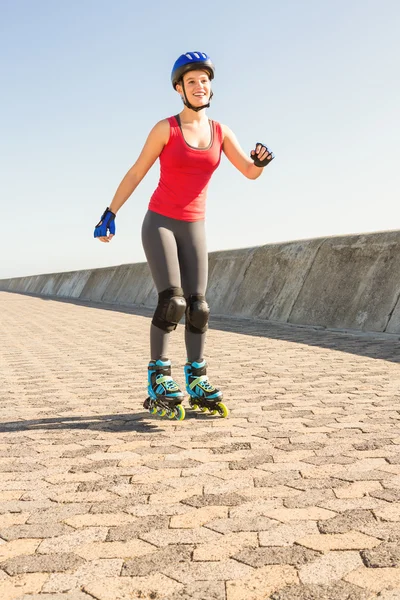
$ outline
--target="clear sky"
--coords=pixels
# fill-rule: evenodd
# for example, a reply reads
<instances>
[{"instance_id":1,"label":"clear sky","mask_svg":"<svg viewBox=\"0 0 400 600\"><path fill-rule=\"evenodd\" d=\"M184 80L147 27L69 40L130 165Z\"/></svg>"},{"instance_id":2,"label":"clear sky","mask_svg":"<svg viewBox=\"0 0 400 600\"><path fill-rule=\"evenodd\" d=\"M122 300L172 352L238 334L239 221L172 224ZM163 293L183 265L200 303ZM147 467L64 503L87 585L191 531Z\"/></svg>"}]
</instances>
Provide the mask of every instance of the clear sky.
<instances>
[{"instance_id":1,"label":"clear sky","mask_svg":"<svg viewBox=\"0 0 400 600\"><path fill-rule=\"evenodd\" d=\"M157 184L159 171L157 162L116 217L117 234L110 245L93 239L93 229L125 173L134 163L151 128L159 120L179 112L182 103L170 84L170 68L182 52L197 50L208 52L217 67L210 117L228 125L236 134L246 153L260 140L274 151L277 157L256 182L245 179L224 157L210 184L207 211L208 247L210 251L332 235L399 229L400 39L400 0L279 0L275 2L245 2L241 0L161 1L113 0L0 0L0 156L1 232L0 251L0 277L64 271L144 261L140 232L150 196Z\"/></svg>"}]
</instances>

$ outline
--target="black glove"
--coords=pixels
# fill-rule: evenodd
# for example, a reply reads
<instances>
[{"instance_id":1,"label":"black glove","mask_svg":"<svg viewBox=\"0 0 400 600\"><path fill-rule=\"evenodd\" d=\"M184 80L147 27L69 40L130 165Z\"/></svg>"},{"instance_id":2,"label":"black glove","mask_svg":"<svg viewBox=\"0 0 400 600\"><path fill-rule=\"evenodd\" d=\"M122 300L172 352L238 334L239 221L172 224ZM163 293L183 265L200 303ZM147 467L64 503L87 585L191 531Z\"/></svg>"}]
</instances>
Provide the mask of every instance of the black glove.
<instances>
[{"instance_id":1,"label":"black glove","mask_svg":"<svg viewBox=\"0 0 400 600\"><path fill-rule=\"evenodd\" d=\"M262 168L268 165L275 157L273 153L263 144L258 142L255 147L255 149L251 151L250 156L253 160L255 166Z\"/></svg>"}]
</instances>

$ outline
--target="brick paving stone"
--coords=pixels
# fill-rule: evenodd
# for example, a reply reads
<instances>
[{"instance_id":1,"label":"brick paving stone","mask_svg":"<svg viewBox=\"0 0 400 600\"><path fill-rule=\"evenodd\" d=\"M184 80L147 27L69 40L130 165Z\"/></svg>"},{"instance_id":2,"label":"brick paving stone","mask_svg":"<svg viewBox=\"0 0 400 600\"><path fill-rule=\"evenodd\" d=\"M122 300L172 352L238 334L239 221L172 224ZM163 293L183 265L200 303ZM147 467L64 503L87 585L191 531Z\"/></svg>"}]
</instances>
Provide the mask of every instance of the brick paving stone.
<instances>
[{"instance_id":1,"label":"brick paving stone","mask_svg":"<svg viewBox=\"0 0 400 600\"><path fill-rule=\"evenodd\" d=\"M367 496L363 496L362 498L348 499L339 499L335 498L327 500L321 501L320 506L329 510L333 510L337 513L341 513L350 510L372 510L380 508L386 505L386 502Z\"/></svg>"},{"instance_id":2,"label":"brick paving stone","mask_svg":"<svg viewBox=\"0 0 400 600\"><path fill-rule=\"evenodd\" d=\"M238 532L224 535L223 538L214 543L202 544L198 544L193 553L193 561L221 561L231 557L244 548L258 548L258 540L256 532Z\"/></svg>"},{"instance_id":3,"label":"brick paving stone","mask_svg":"<svg viewBox=\"0 0 400 600\"><path fill-rule=\"evenodd\" d=\"M240 450L250 450L251 448L251 443L247 442L235 442L230 444L217 447L211 449L212 454L224 454L234 452Z\"/></svg>"},{"instance_id":4,"label":"brick paving stone","mask_svg":"<svg viewBox=\"0 0 400 600\"><path fill-rule=\"evenodd\" d=\"M203 485L192 485L187 488L185 487L180 489L172 490L169 492L155 493L150 495L148 500L150 504L155 504L164 506L170 504L175 504L189 497L196 495L200 495L203 490ZM161 513L161 507L160 510Z\"/></svg>"},{"instance_id":5,"label":"brick paving stone","mask_svg":"<svg viewBox=\"0 0 400 600\"><path fill-rule=\"evenodd\" d=\"M137 517L160 516L160 509L159 505L155 504L141 504L139 503L125 508L125 512L132 515ZM172 516L178 514L183 514L190 511L191 507L188 505L180 504L169 504L163 506L162 512L164 517Z\"/></svg>"},{"instance_id":6,"label":"brick paving stone","mask_svg":"<svg viewBox=\"0 0 400 600\"><path fill-rule=\"evenodd\" d=\"M52 554L74 552L76 548L91 542L100 542L105 540L108 533L108 529L104 527L89 527L89 528L72 532L63 536L57 536L53 538L49 538L41 542L37 550L37 554Z\"/></svg>"},{"instance_id":7,"label":"brick paving stone","mask_svg":"<svg viewBox=\"0 0 400 600\"><path fill-rule=\"evenodd\" d=\"M351 531L341 534L331 534L309 535L296 541L297 544L322 552L327 552L333 550L359 550L369 548L373 548L380 544L380 540L355 531Z\"/></svg>"},{"instance_id":8,"label":"brick paving stone","mask_svg":"<svg viewBox=\"0 0 400 600\"><path fill-rule=\"evenodd\" d=\"M120 558L125 560L154 552L155 547L152 545L137 539L134 539L126 542L96 542L84 544L74 549L74 553L86 560L105 559Z\"/></svg>"},{"instance_id":9,"label":"brick paving stone","mask_svg":"<svg viewBox=\"0 0 400 600\"><path fill-rule=\"evenodd\" d=\"M130 578L126 577L113 577L101 579L95 582L85 585L83 589L90 595L99 600L133 600L137 599L144 600L162 600L169 597L175 592L179 592L183 589L183 585L164 575L157 574L146 577L134 577Z\"/></svg>"},{"instance_id":10,"label":"brick paving stone","mask_svg":"<svg viewBox=\"0 0 400 600\"><path fill-rule=\"evenodd\" d=\"M358 530L360 526L377 523L372 511L362 510L349 510L328 520L318 521L318 528L321 533L326 534L345 533L352 530Z\"/></svg>"},{"instance_id":11,"label":"brick paving stone","mask_svg":"<svg viewBox=\"0 0 400 600\"><path fill-rule=\"evenodd\" d=\"M138 555L133 559L126 558L122 567L121 576L126 577L143 577L153 573L158 573L167 568L170 564L190 562L194 547L193 545L178 545L170 545L167 547L159 549L154 547L152 552L147 552L143 556Z\"/></svg>"},{"instance_id":12,"label":"brick paving stone","mask_svg":"<svg viewBox=\"0 0 400 600\"><path fill-rule=\"evenodd\" d=\"M30 573L49 573L75 569L85 561L79 557L70 553L59 554L43 555L27 555L11 558L4 562L0 563L3 570L10 575L13 576L17 574Z\"/></svg>"},{"instance_id":13,"label":"brick paving stone","mask_svg":"<svg viewBox=\"0 0 400 600\"><path fill-rule=\"evenodd\" d=\"M195 509L191 511L181 515L172 516L169 525L170 528L188 528L190 529L202 526L217 519L222 519L228 517L228 507L224 506L204 506L204 507Z\"/></svg>"},{"instance_id":14,"label":"brick paving stone","mask_svg":"<svg viewBox=\"0 0 400 600\"><path fill-rule=\"evenodd\" d=\"M294 520L313 520L328 519L335 516L335 512L314 506L303 508L292 508L294 509L280 508L266 511L265 515L272 519L284 522L288 522Z\"/></svg>"},{"instance_id":15,"label":"brick paving stone","mask_svg":"<svg viewBox=\"0 0 400 600\"><path fill-rule=\"evenodd\" d=\"M55 523L47 524L43 524L23 525L13 526L0 531L0 537L7 541L28 538L49 538L69 533L73 531L73 529L66 525Z\"/></svg>"},{"instance_id":16,"label":"brick paving stone","mask_svg":"<svg viewBox=\"0 0 400 600\"><path fill-rule=\"evenodd\" d=\"M362 561L359 553L354 551L332 551L322 556L320 555L310 564L304 564L299 569L299 577L301 582L305 584L319 584L322 582L326 584L339 580L350 572L362 566Z\"/></svg>"},{"instance_id":17,"label":"brick paving stone","mask_svg":"<svg viewBox=\"0 0 400 600\"><path fill-rule=\"evenodd\" d=\"M114 512L116 513L109 513L76 515L65 520L64 522L75 529L78 529L86 527L111 527L127 525L137 520L136 518L124 513Z\"/></svg>"},{"instance_id":18,"label":"brick paving stone","mask_svg":"<svg viewBox=\"0 0 400 600\"><path fill-rule=\"evenodd\" d=\"M400 502L400 490L396 489L378 489L380 490L375 490L370 492L370 496L387 501L388 502Z\"/></svg>"},{"instance_id":19,"label":"brick paving stone","mask_svg":"<svg viewBox=\"0 0 400 600\"><path fill-rule=\"evenodd\" d=\"M260 453L256 453L240 460L237 460L229 462L229 469L234 470L245 470L249 468L253 468L258 465L266 463L272 463L274 460L272 455L261 452Z\"/></svg>"},{"instance_id":20,"label":"brick paving stone","mask_svg":"<svg viewBox=\"0 0 400 600\"><path fill-rule=\"evenodd\" d=\"M387 462L391 464L400 464L400 453L393 455L388 455L386 458Z\"/></svg>"},{"instance_id":21,"label":"brick paving stone","mask_svg":"<svg viewBox=\"0 0 400 600\"><path fill-rule=\"evenodd\" d=\"M300 478L286 484L296 489L303 491L315 490L320 489L329 489L346 488L350 485L346 481L340 480L333 477L332 478L316 479L306 479Z\"/></svg>"},{"instance_id":22,"label":"brick paving stone","mask_svg":"<svg viewBox=\"0 0 400 600\"><path fill-rule=\"evenodd\" d=\"M275 498L273 499L264 500L260 499L248 501L244 501L241 505L235 507L229 508L229 518L237 519L244 518L244 519L251 518L258 516L264 516L266 512L272 509L278 508L282 507L283 501L279 498Z\"/></svg>"},{"instance_id":23,"label":"brick paving stone","mask_svg":"<svg viewBox=\"0 0 400 600\"><path fill-rule=\"evenodd\" d=\"M113 527L110 527L107 537L107 542L120 541L127 541L138 537L144 533L151 532L152 530L166 528L168 527L169 517L164 515L162 516L151 516L136 518L138 517L133 517L133 522Z\"/></svg>"},{"instance_id":24,"label":"brick paving stone","mask_svg":"<svg viewBox=\"0 0 400 600\"><path fill-rule=\"evenodd\" d=\"M224 582L218 581L216 582L195 582L187 585L182 589L170 596L168 600L226 600L225 586Z\"/></svg>"},{"instance_id":25,"label":"brick paving stone","mask_svg":"<svg viewBox=\"0 0 400 600\"><path fill-rule=\"evenodd\" d=\"M52 593L69 593L67 592L82 590L83 586L102 579L117 577L120 575L123 563L123 559L111 559L105 560L101 559L83 563L80 567L73 572L55 573L51 574L42 589L43 594Z\"/></svg>"},{"instance_id":26,"label":"brick paving stone","mask_svg":"<svg viewBox=\"0 0 400 600\"><path fill-rule=\"evenodd\" d=\"M334 489L333 491L336 497L340 499L344 499L361 498L365 496L369 495L373 497L380 497L374 495L374 492L382 491L382 486L380 482L374 481L367 481L363 482L356 482L348 486L340 487Z\"/></svg>"},{"instance_id":27,"label":"brick paving stone","mask_svg":"<svg viewBox=\"0 0 400 600\"><path fill-rule=\"evenodd\" d=\"M286 587L279 592L275 593L270 596L270 600L373 600L373 596L366 591L355 585L340 581L336 581L331 585L314 585L294 586Z\"/></svg>"},{"instance_id":28,"label":"brick paving stone","mask_svg":"<svg viewBox=\"0 0 400 600\"><path fill-rule=\"evenodd\" d=\"M364 567L359 567L358 569L353 571L344 577L344 580L367 590L379 593L387 589L391 589L395 588L400 589L400 568L387 568L371 569Z\"/></svg>"},{"instance_id":29,"label":"brick paving stone","mask_svg":"<svg viewBox=\"0 0 400 600\"><path fill-rule=\"evenodd\" d=\"M279 590L287 585L298 583L298 579L295 567L284 565L269 565L252 572L252 573L246 577L232 581L227 580L226 587L226 596L227 600L263 600L275 591Z\"/></svg>"},{"instance_id":30,"label":"brick paving stone","mask_svg":"<svg viewBox=\"0 0 400 600\"><path fill-rule=\"evenodd\" d=\"M246 498L245 502L250 498L259 499L257 498L269 499L273 499L278 498L285 499L297 496L301 494L301 491L292 488L284 485L278 485L280 486L268 487L248 488L240 490L241 495L242 495Z\"/></svg>"},{"instance_id":31,"label":"brick paving stone","mask_svg":"<svg viewBox=\"0 0 400 600\"><path fill-rule=\"evenodd\" d=\"M260 476L254 479L254 483L256 487L271 487L281 485L290 485L296 480L302 479L299 470L292 469L292 464L288 462L288 469L284 470L283 464L279 466L275 465L277 472L273 472L273 465L267 465L269 472L262 474L262 470L260 468Z\"/></svg>"},{"instance_id":32,"label":"brick paving stone","mask_svg":"<svg viewBox=\"0 0 400 600\"><path fill-rule=\"evenodd\" d=\"M391 442L390 438L385 438L381 439L377 438L379 439L373 439L364 441L360 443L353 444L354 449L359 451L380 449L385 446L389 443Z\"/></svg>"},{"instance_id":33,"label":"brick paving stone","mask_svg":"<svg viewBox=\"0 0 400 600\"><path fill-rule=\"evenodd\" d=\"M390 479L391 475L388 473L381 470L373 470L369 471L359 471L341 472L336 474L335 477L342 480L351 482L362 481L379 481L387 479Z\"/></svg>"},{"instance_id":34,"label":"brick paving stone","mask_svg":"<svg viewBox=\"0 0 400 600\"><path fill-rule=\"evenodd\" d=\"M187 584L197 581L216 581L235 580L247 577L252 575L254 571L251 567L231 559L227 559L217 562L184 562L177 564L171 563L164 568L164 574L168 573L173 579L182 583Z\"/></svg>"},{"instance_id":35,"label":"brick paving stone","mask_svg":"<svg viewBox=\"0 0 400 600\"><path fill-rule=\"evenodd\" d=\"M292 546L297 540L309 535L318 534L317 523L314 521L292 521L286 524L280 524L266 531L260 531L259 536L260 546Z\"/></svg>"},{"instance_id":36,"label":"brick paving stone","mask_svg":"<svg viewBox=\"0 0 400 600\"><path fill-rule=\"evenodd\" d=\"M12 541L6 542L0 545L0 562L19 556L24 555L34 554L36 550L40 544L42 540L38 539L17 539Z\"/></svg>"},{"instance_id":37,"label":"brick paving stone","mask_svg":"<svg viewBox=\"0 0 400 600\"><path fill-rule=\"evenodd\" d=\"M364 550L360 552L360 554L364 562L365 566L372 568L393 567L400 567L400 547L398 542L384 542L375 548L370 550Z\"/></svg>"},{"instance_id":38,"label":"brick paving stone","mask_svg":"<svg viewBox=\"0 0 400 600\"><path fill-rule=\"evenodd\" d=\"M22 596L19 600L90 600L94 598L85 593L80 591L75 591L75 592L64 594L30 594Z\"/></svg>"},{"instance_id":39,"label":"brick paving stone","mask_svg":"<svg viewBox=\"0 0 400 600\"><path fill-rule=\"evenodd\" d=\"M385 590L379 593L379 600L400 600L400 588L396 589L398 590Z\"/></svg>"},{"instance_id":40,"label":"brick paving stone","mask_svg":"<svg viewBox=\"0 0 400 600\"><path fill-rule=\"evenodd\" d=\"M213 520L207 523L207 529L224 534L243 531L267 531L277 526L279 522L265 516L251 516L247 518L222 518Z\"/></svg>"},{"instance_id":41,"label":"brick paving stone","mask_svg":"<svg viewBox=\"0 0 400 600\"><path fill-rule=\"evenodd\" d=\"M170 545L185 544L198 544L212 542L220 538L220 534L207 528L202 527L191 530L189 529L177 529L173 530L167 529L156 529L139 535L141 539L155 545L155 546L162 547Z\"/></svg>"},{"instance_id":42,"label":"brick paving stone","mask_svg":"<svg viewBox=\"0 0 400 600\"><path fill-rule=\"evenodd\" d=\"M310 464L319 466L324 465L346 465L354 463L356 460L356 458L351 458L346 456L342 456L338 455L339 456L313 456L303 459L303 462Z\"/></svg>"},{"instance_id":43,"label":"brick paving stone","mask_svg":"<svg viewBox=\"0 0 400 600\"><path fill-rule=\"evenodd\" d=\"M247 501L244 497L239 495L235 493L230 493L226 494L209 494L199 495L187 498L181 501L182 503L194 507L198 508L206 506L224 506L228 507L233 506L237 506L242 504Z\"/></svg>"},{"instance_id":44,"label":"brick paving stone","mask_svg":"<svg viewBox=\"0 0 400 600\"><path fill-rule=\"evenodd\" d=\"M25 524L27 520L31 513L22 513L17 514L6 514L0 515L0 531L11 526L16 525Z\"/></svg>"},{"instance_id":45,"label":"brick paving stone","mask_svg":"<svg viewBox=\"0 0 400 600\"><path fill-rule=\"evenodd\" d=\"M397 504L388 504L377 509L373 511L376 517L384 521L400 522L400 504L396 503Z\"/></svg>"},{"instance_id":46,"label":"brick paving stone","mask_svg":"<svg viewBox=\"0 0 400 600\"><path fill-rule=\"evenodd\" d=\"M386 481L381 481L382 485L385 489L400 488L400 475L398 476L392 477L390 480Z\"/></svg>"},{"instance_id":47,"label":"brick paving stone","mask_svg":"<svg viewBox=\"0 0 400 600\"><path fill-rule=\"evenodd\" d=\"M317 506L322 502L331 499L335 497L332 489L324 489L322 490L310 490L306 492L302 492L294 497L285 498L283 501L283 506L286 508L305 508L311 506Z\"/></svg>"},{"instance_id":48,"label":"brick paving stone","mask_svg":"<svg viewBox=\"0 0 400 600\"><path fill-rule=\"evenodd\" d=\"M19 500L24 491L20 490L10 490L8 491L0 491L0 502L11 500Z\"/></svg>"},{"instance_id":49,"label":"brick paving stone","mask_svg":"<svg viewBox=\"0 0 400 600\"><path fill-rule=\"evenodd\" d=\"M1 586L2 600L20 600L23 595L29 593L39 593L48 577L48 574L38 573L30 574L21 575L2 581Z\"/></svg>"},{"instance_id":50,"label":"brick paving stone","mask_svg":"<svg viewBox=\"0 0 400 600\"><path fill-rule=\"evenodd\" d=\"M252 549L248 547L234 555L233 558L239 561L254 567L259 567L276 564L300 566L306 563L314 561L321 553L298 546L285 547L275 546L259 548Z\"/></svg>"},{"instance_id":51,"label":"brick paving stone","mask_svg":"<svg viewBox=\"0 0 400 600\"><path fill-rule=\"evenodd\" d=\"M135 502L135 505L138 506L142 504L146 504L148 496L136 496L134 500L127 498L122 497L112 502L106 502L94 503L90 508L88 512L93 515L100 514L109 514L113 512L113 511L131 514L130 510L132 506L132 502Z\"/></svg>"},{"instance_id":52,"label":"brick paving stone","mask_svg":"<svg viewBox=\"0 0 400 600\"><path fill-rule=\"evenodd\" d=\"M369 535L378 539L390 542L400 542L400 530L398 524L394 522L381 522L377 521L375 523L360 525L359 529L363 534Z\"/></svg>"}]
</instances>

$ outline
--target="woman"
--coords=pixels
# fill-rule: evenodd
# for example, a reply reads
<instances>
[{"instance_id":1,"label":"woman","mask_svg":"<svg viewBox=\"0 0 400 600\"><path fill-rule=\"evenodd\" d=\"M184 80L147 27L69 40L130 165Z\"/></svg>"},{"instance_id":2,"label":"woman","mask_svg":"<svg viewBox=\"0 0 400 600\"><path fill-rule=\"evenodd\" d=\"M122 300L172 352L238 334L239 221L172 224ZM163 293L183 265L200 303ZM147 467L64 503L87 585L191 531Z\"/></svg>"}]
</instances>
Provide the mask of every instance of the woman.
<instances>
[{"instance_id":1,"label":"woman","mask_svg":"<svg viewBox=\"0 0 400 600\"><path fill-rule=\"evenodd\" d=\"M258 142L248 159L230 128L207 118L205 111L212 97L211 82L214 77L214 64L204 52L190 52L180 56L174 64L171 75L172 85L181 97L184 105L180 114L158 122L151 131L138 159L122 180L109 207L103 214L94 234L101 242L110 242L115 232L115 216L157 159L160 158L160 181L151 198L142 229L142 241L146 256L158 294L158 304L153 317L150 334L151 359L148 368L148 397L144 405L153 414L157 413L181 420L186 415L181 404L184 395L171 376L171 365L167 352L170 335L184 315L186 320L185 337L187 360L184 370L190 405L227 416L228 412L222 402L222 393L208 382L204 357L204 347L209 315L209 308L205 298L208 272L208 259L205 235L205 206L208 183L213 172L219 166L222 150L234 166L249 179L256 179L274 157L267 147Z\"/></svg>"}]
</instances>

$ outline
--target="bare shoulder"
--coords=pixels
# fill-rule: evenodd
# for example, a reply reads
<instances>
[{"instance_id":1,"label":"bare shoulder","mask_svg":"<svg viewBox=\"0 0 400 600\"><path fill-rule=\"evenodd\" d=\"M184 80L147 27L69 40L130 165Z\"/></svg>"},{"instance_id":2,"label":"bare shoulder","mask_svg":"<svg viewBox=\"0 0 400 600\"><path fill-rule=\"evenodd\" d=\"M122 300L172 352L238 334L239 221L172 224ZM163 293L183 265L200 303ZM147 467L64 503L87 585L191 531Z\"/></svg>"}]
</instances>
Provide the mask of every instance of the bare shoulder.
<instances>
[{"instance_id":1,"label":"bare shoulder","mask_svg":"<svg viewBox=\"0 0 400 600\"><path fill-rule=\"evenodd\" d=\"M236 137L232 130L228 125L223 125L225 124L221 123L220 124L222 131L223 140L233 141L237 138Z\"/></svg>"},{"instance_id":2,"label":"bare shoulder","mask_svg":"<svg viewBox=\"0 0 400 600\"><path fill-rule=\"evenodd\" d=\"M170 134L170 125L167 119L162 119L156 123L151 131L150 135L155 138L161 141L165 144L168 142Z\"/></svg>"},{"instance_id":3,"label":"bare shoulder","mask_svg":"<svg viewBox=\"0 0 400 600\"><path fill-rule=\"evenodd\" d=\"M222 130L224 140L226 138L230 139L234 135L232 131L227 125L220 123L221 130Z\"/></svg>"}]
</instances>

